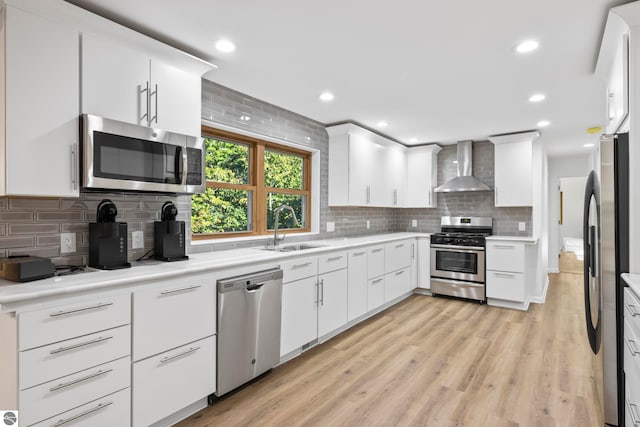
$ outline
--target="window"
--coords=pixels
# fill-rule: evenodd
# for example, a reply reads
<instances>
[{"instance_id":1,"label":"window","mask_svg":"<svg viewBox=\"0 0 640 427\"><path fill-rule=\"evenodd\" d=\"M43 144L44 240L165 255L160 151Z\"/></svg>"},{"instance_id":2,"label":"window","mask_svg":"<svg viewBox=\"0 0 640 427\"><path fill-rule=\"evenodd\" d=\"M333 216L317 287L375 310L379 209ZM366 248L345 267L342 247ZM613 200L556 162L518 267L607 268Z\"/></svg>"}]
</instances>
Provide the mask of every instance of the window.
<instances>
[{"instance_id":1,"label":"window","mask_svg":"<svg viewBox=\"0 0 640 427\"><path fill-rule=\"evenodd\" d=\"M279 218L279 229L291 232L302 232L310 230L311 176L311 153L253 138L203 126L203 135L205 139L206 155L205 165L206 189L205 193L192 196L192 231L194 239L203 239L271 234L274 227L274 210L283 204L291 206L295 212L298 222L297 227L289 210L282 211Z\"/></svg>"}]
</instances>

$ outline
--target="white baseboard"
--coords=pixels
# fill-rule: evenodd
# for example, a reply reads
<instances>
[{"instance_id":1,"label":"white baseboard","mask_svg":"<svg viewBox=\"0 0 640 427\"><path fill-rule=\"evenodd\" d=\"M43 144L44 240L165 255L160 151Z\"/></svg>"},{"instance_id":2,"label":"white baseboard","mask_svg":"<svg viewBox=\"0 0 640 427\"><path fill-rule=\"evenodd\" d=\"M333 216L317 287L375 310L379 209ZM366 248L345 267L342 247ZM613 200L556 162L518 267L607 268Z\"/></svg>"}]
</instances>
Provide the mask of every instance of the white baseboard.
<instances>
[{"instance_id":1,"label":"white baseboard","mask_svg":"<svg viewBox=\"0 0 640 427\"><path fill-rule=\"evenodd\" d=\"M487 305L492 306L504 308L515 309L524 311L528 311L530 301L528 300L524 302L515 302L502 300L492 299L487 298Z\"/></svg>"},{"instance_id":2,"label":"white baseboard","mask_svg":"<svg viewBox=\"0 0 640 427\"><path fill-rule=\"evenodd\" d=\"M203 397L205 398L199 400L184 408L157 422L151 425L150 427L169 427L174 425L208 406L208 397Z\"/></svg>"},{"instance_id":3,"label":"white baseboard","mask_svg":"<svg viewBox=\"0 0 640 427\"><path fill-rule=\"evenodd\" d=\"M548 271L548 273L560 273L560 272L559 268L550 268Z\"/></svg>"},{"instance_id":4,"label":"white baseboard","mask_svg":"<svg viewBox=\"0 0 640 427\"><path fill-rule=\"evenodd\" d=\"M544 304L545 302L549 284L549 278L548 274L547 274L545 283L542 295L540 296L533 297L531 298L531 302L538 304Z\"/></svg>"}]
</instances>

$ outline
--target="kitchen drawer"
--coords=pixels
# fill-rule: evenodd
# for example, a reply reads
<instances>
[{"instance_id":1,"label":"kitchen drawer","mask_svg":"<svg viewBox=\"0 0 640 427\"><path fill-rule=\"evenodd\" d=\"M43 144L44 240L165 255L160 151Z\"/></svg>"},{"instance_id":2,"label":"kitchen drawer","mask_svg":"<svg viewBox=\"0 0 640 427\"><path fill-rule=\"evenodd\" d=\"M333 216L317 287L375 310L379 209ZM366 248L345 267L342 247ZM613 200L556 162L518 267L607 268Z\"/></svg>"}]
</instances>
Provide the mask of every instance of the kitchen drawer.
<instances>
[{"instance_id":1,"label":"kitchen drawer","mask_svg":"<svg viewBox=\"0 0 640 427\"><path fill-rule=\"evenodd\" d=\"M280 266L283 271L283 283L286 283L317 275L318 271L318 257L310 257L308 258L300 258L292 260L284 261Z\"/></svg>"},{"instance_id":2,"label":"kitchen drawer","mask_svg":"<svg viewBox=\"0 0 640 427\"><path fill-rule=\"evenodd\" d=\"M85 301L21 313L19 317L19 350L23 350L116 327L130 323L131 314L130 303L130 294L119 295L93 299Z\"/></svg>"},{"instance_id":3,"label":"kitchen drawer","mask_svg":"<svg viewBox=\"0 0 640 427\"><path fill-rule=\"evenodd\" d=\"M348 256L347 252L338 252L334 253L326 254L318 257L318 273L321 274L345 268L347 268L348 264Z\"/></svg>"},{"instance_id":4,"label":"kitchen drawer","mask_svg":"<svg viewBox=\"0 0 640 427\"><path fill-rule=\"evenodd\" d=\"M640 427L640 406L637 401L633 403L627 394L625 400L625 422L624 426L629 427Z\"/></svg>"},{"instance_id":5,"label":"kitchen drawer","mask_svg":"<svg viewBox=\"0 0 640 427\"><path fill-rule=\"evenodd\" d=\"M628 320L631 328L636 336L640 337L640 301L634 292L630 288L626 287L624 290L624 318Z\"/></svg>"},{"instance_id":6,"label":"kitchen drawer","mask_svg":"<svg viewBox=\"0 0 640 427\"><path fill-rule=\"evenodd\" d=\"M82 427L111 426L125 427L130 425L130 387L122 390L53 417L34 425L34 427L60 427L65 426Z\"/></svg>"},{"instance_id":7,"label":"kitchen drawer","mask_svg":"<svg viewBox=\"0 0 640 427\"><path fill-rule=\"evenodd\" d=\"M520 302L524 302L526 293L525 292L525 278L523 273L506 273L502 271L486 271L486 298L492 298Z\"/></svg>"},{"instance_id":8,"label":"kitchen drawer","mask_svg":"<svg viewBox=\"0 0 640 427\"><path fill-rule=\"evenodd\" d=\"M156 286L133 292L133 360L136 361L203 338L216 333L216 304L217 294L214 275L201 274L163 281L161 286Z\"/></svg>"},{"instance_id":9,"label":"kitchen drawer","mask_svg":"<svg viewBox=\"0 0 640 427\"><path fill-rule=\"evenodd\" d=\"M29 425L85 404L122 389L129 387L130 383L130 359L127 357L66 376L19 392L19 407L21 425Z\"/></svg>"},{"instance_id":10,"label":"kitchen drawer","mask_svg":"<svg viewBox=\"0 0 640 427\"><path fill-rule=\"evenodd\" d=\"M148 426L207 396L215 391L216 377L216 343L215 336L203 339L133 364L132 404L133 420L133 426Z\"/></svg>"},{"instance_id":11,"label":"kitchen drawer","mask_svg":"<svg viewBox=\"0 0 640 427\"><path fill-rule=\"evenodd\" d=\"M487 241L486 244L486 269L489 270L510 272L523 273L525 272L525 248L523 243L515 242Z\"/></svg>"},{"instance_id":12,"label":"kitchen drawer","mask_svg":"<svg viewBox=\"0 0 640 427\"><path fill-rule=\"evenodd\" d=\"M367 310L370 311L384 304L385 300L385 278L386 277L382 276L377 278L371 279L368 282L367 299Z\"/></svg>"},{"instance_id":13,"label":"kitchen drawer","mask_svg":"<svg viewBox=\"0 0 640 427\"><path fill-rule=\"evenodd\" d=\"M368 278L370 279L378 277L384 275L385 261L385 250L383 246L377 247L372 247L368 249Z\"/></svg>"},{"instance_id":14,"label":"kitchen drawer","mask_svg":"<svg viewBox=\"0 0 640 427\"><path fill-rule=\"evenodd\" d=\"M385 294L384 301L387 302L399 297L404 294L408 293L411 289L411 275L410 268L408 267L385 275Z\"/></svg>"},{"instance_id":15,"label":"kitchen drawer","mask_svg":"<svg viewBox=\"0 0 640 427\"><path fill-rule=\"evenodd\" d=\"M22 390L30 387L117 359L130 355L130 348L131 338L129 325L119 327L76 338L21 352L19 356L19 383Z\"/></svg>"},{"instance_id":16,"label":"kitchen drawer","mask_svg":"<svg viewBox=\"0 0 640 427\"><path fill-rule=\"evenodd\" d=\"M401 269L410 265L411 264L412 250L411 246L413 241L407 240L403 241L400 241L389 243L385 245L385 273L389 273Z\"/></svg>"},{"instance_id":17,"label":"kitchen drawer","mask_svg":"<svg viewBox=\"0 0 640 427\"><path fill-rule=\"evenodd\" d=\"M625 386L629 402L636 405L640 405L640 343L626 317L624 323L623 363L625 375Z\"/></svg>"}]
</instances>

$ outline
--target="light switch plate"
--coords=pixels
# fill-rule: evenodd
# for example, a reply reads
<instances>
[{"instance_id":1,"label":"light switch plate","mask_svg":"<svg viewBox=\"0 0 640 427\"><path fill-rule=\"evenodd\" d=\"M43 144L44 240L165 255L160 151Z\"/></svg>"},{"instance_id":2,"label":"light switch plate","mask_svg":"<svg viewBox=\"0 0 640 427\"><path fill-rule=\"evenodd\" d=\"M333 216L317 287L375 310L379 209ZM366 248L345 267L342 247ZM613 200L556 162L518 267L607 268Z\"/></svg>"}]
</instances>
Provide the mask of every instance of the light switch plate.
<instances>
[{"instance_id":1,"label":"light switch plate","mask_svg":"<svg viewBox=\"0 0 640 427\"><path fill-rule=\"evenodd\" d=\"M526 231L526 223L524 222L519 222L518 225L519 231Z\"/></svg>"},{"instance_id":2,"label":"light switch plate","mask_svg":"<svg viewBox=\"0 0 640 427\"><path fill-rule=\"evenodd\" d=\"M333 222L327 222L326 225L326 231L329 232L334 232L335 230L335 223Z\"/></svg>"},{"instance_id":3,"label":"light switch plate","mask_svg":"<svg viewBox=\"0 0 640 427\"><path fill-rule=\"evenodd\" d=\"M143 231L133 231L132 234L132 249L139 249L144 248L144 235Z\"/></svg>"},{"instance_id":4,"label":"light switch plate","mask_svg":"<svg viewBox=\"0 0 640 427\"><path fill-rule=\"evenodd\" d=\"M69 253L73 253L77 251L76 244L76 233L60 233L60 254Z\"/></svg>"}]
</instances>

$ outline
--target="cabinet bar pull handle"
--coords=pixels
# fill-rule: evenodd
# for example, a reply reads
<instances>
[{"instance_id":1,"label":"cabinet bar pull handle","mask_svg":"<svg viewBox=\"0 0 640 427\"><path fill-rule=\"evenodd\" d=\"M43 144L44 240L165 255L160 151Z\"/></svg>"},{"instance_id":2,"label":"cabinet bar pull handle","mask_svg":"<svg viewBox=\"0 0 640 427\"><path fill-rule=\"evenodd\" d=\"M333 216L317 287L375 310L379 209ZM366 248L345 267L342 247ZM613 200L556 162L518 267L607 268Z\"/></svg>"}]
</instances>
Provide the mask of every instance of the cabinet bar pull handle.
<instances>
[{"instance_id":1,"label":"cabinet bar pull handle","mask_svg":"<svg viewBox=\"0 0 640 427\"><path fill-rule=\"evenodd\" d=\"M398 244L400 245L396 245L395 248L397 249L401 248L405 246L405 244Z\"/></svg>"},{"instance_id":2,"label":"cabinet bar pull handle","mask_svg":"<svg viewBox=\"0 0 640 427\"><path fill-rule=\"evenodd\" d=\"M140 117L140 121L141 121L146 118L147 124L151 123L149 121L150 116L149 114L150 104L149 85L149 81L146 81L146 88L141 90L141 93L146 93L146 113Z\"/></svg>"},{"instance_id":3,"label":"cabinet bar pull handle","mask_svg":"<svg viewBox=\"0 0 640 427\"><path fill-rule=\"evenodd\" d=\"M201 348L199 347L192 347L187 350L181 353L177 354L173 356L168 356L160 360L160 363L165 363L172 360L182 357L195 352Z\"/></svg>"},{"instance_id":4,"label":"cabinet bar pull handle","mask_svg":"<svg viewBox=\"0 0 640 427\"><path fill-rule=\"evenodd\" d=\"M297 269L301 268L306 267L312 264L312 262L305 262L307 263L297 264L292 266L291 269Z\"/></svg>"},{"instance_id":5,"label":"cabinet bar pull handle","mask_svg":"<svg viewBox=\"0 0 640 427\"><path fill-rule=\"evenodd\" d=\"M71 179L73 191L78 189L78 171L77 144L72 144L71 149Z\"/></svg>"},{"instance_id":6,"label":"cabinet bar pull handle","mask_svg":"<svg viewBox=\"0 0 640 427\"><path fill-rule=\"evenodd\" d=\"M635 309L636 306L631 304L626 304L627 307L631 313L633 317L635 317L640 314Z\"/></svg>"},{"instance_id":7,"label":"cabinet bar pull handle","mask_svg":"<svg viewBox=\"0 0 640 427\"><path fill-rule=\"evenodd\" d=\"M320 282L321 292L320 301L320 305L323 306L324 304L324 279L321 279Z\"/></svg>"},{"instance_id":8,"label":"cabinet bar pull handle","mask_svg":"<svg viewBox=\"0 0 640 427\"><path fill-rule=\"evenodd\" d=\"M428 206L431 206L431 188L428 192Z\"/></svg>"},{"instance_id":9,"label":"cabinet bar pull handle","mask_svg":"<svg viewBox=\"0 0 640 427\"><path fill-rule=\"evenodd\" d=\"M494 248L501 249L513 249L516 247L512 245L493 245Z\"/></svg>"},{"instance_id":10,"label":"cabinet bar pull handle","mask_svg":"<svg viewBox=\"0 0 640 427\"><path fill-rule=\"evenodd\" d=\"M115 304L112 302L108 302L110 303L101 303L91 306L68 310L64 310L50 314L50 317L55 317L76 313L91 310L97 309L112 305Z\"/></svg>"},{"instance_id":11,"label":"cabinet bar pull handle","mask_svg":"<svg viewBox=\"0 0 640 427\"><path fill-rule=\"evenodd\" d=\"M636 342L633 340L625 340L626 343L633 357L634 355L634 358L636 354L640 354L640 350L636 350L638 349L634 348Z\"/></svg>"},{"instance_id":12,"label":"cabinet bar pull handle","mask_svg":"<svg viewBox=\"0 0 640 427\"><path fill-rule=\"evenodd\" d=\"M336 261L341 259L344 257L342 256L338 256L334 257L331 257L326 260L329 262Z\"/></svg>"},{"instance_id":13,"label":"cabinet bar pull handle","mask_svg":"<svg viewBox=\"0 0 640 427\"><path fill-rule=\"evenodd\" d=\"M415 244L412 244L411 247L411 259L414 259L415 257Z\"/></svg>"},{"instance_id":14,"label":"cabinet bar pull handle","mask_svg":"<svg viewBox=\"0 0 640 427\"><path fill-rule=\"evenodd\" d=\"M374 249L373 248L372 253L377 253L382 251L384 249L382 248L376 248L378 249Z\"/></svg>"},{"instance_id":15,"label":"cabinet bar pull handle","mask_svg":"<svg viewBox=\"0 0 640 427\"><path fill-rule=\"evenodd\" d=\"M158 122L158 86L159 85L155 84L155 90L149 94L149 100L151 96L155 95L155 112L154 116L150 118L149 123L151 124L155 119L156 125Z\"/></svg>"},{"instance_id":16,"label":"cabinet bar pull handle","mask_svg":"<svg viewBox=\"0 0 640 427\"><path fill-rule=\"evenodd\" d=\"M353 253L353 256L360 256L366 254L366 251L361 251L363 252L357 252Z\"/></svg>"},{"instance_id":17,"label":"cabinet bar pull handle","mask_svg":"<svg viewBox=\"0 0 640 427\"><path fill-rule=\"evenodd\" d=\"M182 292L185 292L197 289L203 286L199 285L194 285L194 286L164 291L160 292L160 295L169 295Z\"/></svg>"},{"instance_id":18,"label":"cabinet bar pull handle","mask_svg":"<svg viewBox=\"0 0 640 427\"><path fill-rule=\"evenodd\" d=\"M383 278L378 278L380 279L376 279L372 281L372 284L375 284L380 282L383 281Z\"/></svg>"},{"instance_id":19,"label":"cabinet bar pull handle","mask_svg":"<svg viewBox=\"0 0 640 427\"><path fill-rule=\"evenodd\" d=\"M106 370L99 370L98 372L88 375L84 377L72 380L66 383L61 383L54 387L50 388L50 392L52 392L83 382L106 374L113 371L111 368Z\"/></svg>"},{"instance_id":20,"label":"cabinet bar pull handle","mask_svg":"<svg viewBox=\"0 0 640 427\"><path fill-rule=\"evenodd\" d=\"M515 274L501 273L497 272L493 272L494 276L510 278L513 278L517 276Z\"/></svg>"},{"instance_id":21,"label":"cabinet bar pull handle","mask_svg":"<svg viewBox=\"0 0 640 427\"><path fill-rule=\"evenodd\" d=\"M369 204L370 202L370 197L371 193L370 189L370 185L368 185L366 189L366 203Z\"/></svg>"},{"instance_id":22,"label":"cabinet bar pull handle","mask_svg":"<svg viewBox=\"0 0 640 427\"><path fill-rule=\"evenodd\" d=\"M50 351L51 355L60 353L75 349L89 345L109 340L114 338L112 335L107 337L99 337L95 339L88 341L67 346L63 347Z\"/></svg>"},{"instance_id":23,"label":"cabinet bar pull handle","mask_svg":"<svg viewBox=\"0 0 640 427\"><path fill-rule=\"evenodd\" d=\"M80 413L71 417L65 419L61 419L50 427L59 427L70 422L77 420L98 411L104 409L114 403L110 401L105 403L99 403L97 406Z\"/></svg>"},{"instance_id":24,"label":"cabinet bar pull handle","mask_svg":"<svg viewBox=\"0 0 640 427\"><path fill-rule=\"evenodd\" d=\"M638 412L637 405L627 402L630 410L629 411L630 414L632 419L632 423L634 427L637 425L640 420L640 415L639 417Z\"/></svg>"},{"instance_id":25,"label":"cabinet bar pull handle","mask_svg":"<svg viewBox=\"0 0 640 427\"><path fill-rule=\"evenodd\" d=\"M399 271L394 274L397 276L404 274L405 271L403 270Z\"/></svg>"},{"instance_id":26,"label":"cabinet bar pull handle","mask_svg":"<svg viewBox=\"0 0 640 427\"><path fill-rule=\"evenodd\" d=\"M398 190L396 189L394 189L394 205L397 205L398 201Z\"/></svg>"},{"instance_id":27,"label":"cabinet bar pull handle","mask_svg":"<svg viewBox=\"0 0 640 427\"><path fill-rule=\"evenodd\" d=\"M319 295L319 287L320 283L318 279L315 284L316 290L316 298L314 302L315 305L318 305L319 303L320 298Z\"/></svg>"}]
</instances>

